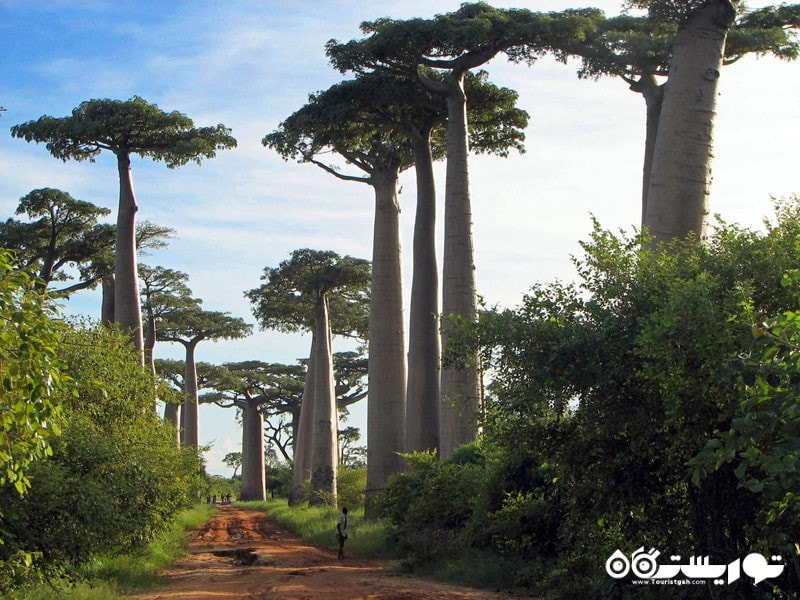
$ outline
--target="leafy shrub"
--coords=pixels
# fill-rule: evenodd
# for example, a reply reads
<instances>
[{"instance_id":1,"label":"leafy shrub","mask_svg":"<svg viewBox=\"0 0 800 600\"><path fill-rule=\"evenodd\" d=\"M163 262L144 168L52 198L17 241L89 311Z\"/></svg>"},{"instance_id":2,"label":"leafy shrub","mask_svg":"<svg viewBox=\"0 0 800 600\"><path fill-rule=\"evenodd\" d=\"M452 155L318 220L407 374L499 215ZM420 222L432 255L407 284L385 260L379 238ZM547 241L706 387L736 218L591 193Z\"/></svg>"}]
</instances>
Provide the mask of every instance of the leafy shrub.
<instances>
[{"instance_id":1,"label":"leafy shrub","mask_svg":"<svg viewBox=\"0 0 800 600\"><path fill-rule=\"evenodd\" d=\"M484 478L485 467L472 461L480 453L471 448L456 456L467 459L463 463L437 462L433 453L417 453L405 455L410 464L410 472L398 474L391 478L378 501L377 514L389 521L391 541L405 557L410 566L428 563L440 554L451 555L453 546L463 544L459 540L473 514L479 482Z\"/></svg>"},{"instance_id":2,"label":"leafy shrub","mask_svg":"<svg viewBox=\"0 0 800 600\"><path fill-rule=\"evenodd\" d=\"M76 383L75 393L63 397L65 416L63 434L53 442L52 457L31 464L31 486L28 494L21 499L7 486L0 490L0 504L6 508L0 522L7 543L0 547L0 560L21 551L38 553L37 567L51 573L71 572L99 552L118 552L140 546L166 527L176 513L197 500L204 478L202 462L194 451L176 448L173 432L154 413L155 397L163 393L152 376L141 368L138 356L123 334L102 329L75 328L64 337L58 352L68 368L67 373Z\"/></svg>"},{"instance_id":3,"label":"leafy shrub","mask_svg":"<svg viewBox=\"0 0 800 600\"><path fill-rule=\"evenodd\" d=\"M346 506L349 510L358 509L363 509L365 504L365 496L367 472L365 468L358 469L346 468L339 468L337 478L337 490L338 496L337 501L339 506Z\"/></svg>"},{"instance_id":4,"label":"leafy shrub","mask_svg":"<svg viewBox=\"0 0 800 600\"><path fill-rule=\"evenodd\" d=\"M27 273L13 269L13 254L0 248L0 486L11 484L22 494L29 484L24 472L31 462L46 455L49 451L48 442L59 432L60 398L57 393L62 381L62 369L57 352L63 326L54 319L57 313L52 300L34 288L34 281Z\"/></svg>"}]
</instances>

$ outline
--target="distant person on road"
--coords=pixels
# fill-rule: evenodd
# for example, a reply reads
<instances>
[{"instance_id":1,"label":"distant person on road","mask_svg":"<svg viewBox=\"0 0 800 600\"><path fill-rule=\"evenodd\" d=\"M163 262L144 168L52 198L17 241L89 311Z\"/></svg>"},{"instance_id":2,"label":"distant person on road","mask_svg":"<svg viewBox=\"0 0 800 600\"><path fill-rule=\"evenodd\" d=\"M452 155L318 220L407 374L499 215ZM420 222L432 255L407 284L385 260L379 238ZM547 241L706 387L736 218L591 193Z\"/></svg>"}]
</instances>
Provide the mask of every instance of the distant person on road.
<instances>
[{"instance_id":1,"label":"distant person on road","mask_svg":"<svg viewBox=\"0 0 800 600\"><path fill-rule=\"evenodd\" d=\"M339 543L339 549L338 558L342 559L344 556L343 552L345 540L347 539L347 520L348 508L343 507L337 521L337 539Z\"/></svg>"}]
</instances>

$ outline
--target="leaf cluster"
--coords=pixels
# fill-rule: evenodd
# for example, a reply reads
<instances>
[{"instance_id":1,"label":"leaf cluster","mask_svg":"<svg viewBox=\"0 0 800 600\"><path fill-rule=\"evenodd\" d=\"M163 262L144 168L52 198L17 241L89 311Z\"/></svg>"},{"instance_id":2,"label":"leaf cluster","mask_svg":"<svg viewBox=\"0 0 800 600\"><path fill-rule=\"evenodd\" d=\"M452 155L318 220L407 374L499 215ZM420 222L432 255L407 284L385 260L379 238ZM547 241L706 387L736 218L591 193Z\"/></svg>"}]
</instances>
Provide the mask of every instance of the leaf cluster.
<instances>
[{"instance_id":1,"label":"leaf cluster","mask_svg":"<svg viewBox=\"0 0 800 600\"><path fill-rule=\"evenodd\" d=\"M385 18L362 23L361 30L368 37L342 44L334 40L327 42L326 51L334 66L342 71L386 70L406 76L415 73L419 66L462 72L480 65L503 51L511 60L531 63L547 52L552 52L560 58L565 58L564 48L578 40L585 40L591 35L603 12L596 9L572 9L560 12L543 13L522 9L498 9L484 2L464 3L455 12L437 15L431 19L396 20Z\"/></svg>"},{"instance_id":2,"label":"leaf cluster","mask_svg":"<svg viewBox=\"0 0 800 600\"><path fill-rule=\"evenodd\" d=\"M165 112L156 106L135 95L128 100L96 99L83 102L73 110L70 116L59 118L46 115L34 120L12 127L12 136L30 142L45 143L48 150L53 156L62 160L93 161L102 150L110 151L119 157L133 154L165 162L171 169L192 161L200 163L203 158L213 158L218 150L236 147L236 141L230 134L230 130L222 125L207 127L195 127L190 117L176 111Z\"/></svg>"},{"instance_id":3,"label":"leaf cluster","mask_svg":"<svg viewBox=\"0 0 800 600\"><path fill-rule=\"evenodd\" d=\"M294 250L289 259L282 261L278 267L266 267L261 278L265 283L244 293L250 301L253 313L262 328L286 332L309 331L313 329L315 307L320 298L327 297L329 305L331 330L336 335L365 337L368 325L369 299L369 289L371 278L371 267L368 261L348 256L342 257L332 251L321 251L309 249Z\"/></svg>"},{"instance_id":4,"label":"leaf cluster","mask_svg":"<svg viewBox=\"0 0 800 600\"><path fill-rule=\"evenodd\" d=\"M31 485L26 473L32 462L49 454L51 441L60 433L62 404L61 390L69 390L71 379L63 375L64 365L58 351L64 332L63 326L56 320L57 312L52 300L35 289L33 280L27 273L13 269L14 256L6 250L0 250L0 387L0 487L11 485L20 495Z\"/></svg>"},{"instance_id":5,"label":"leaf cluster","mask_svg":"<svg viewBox=\"0 0 800 600\"><path fill-rule=\"evenodd\" d=\"M19 267L40 278L40 285L46 287L55 281L65 281L70 277L66 272L69 267L78 268L80 282L66 290L82 285L89 286L109 268L109 255L114 239L114 227L97 221L109 214L110 210L74 198L66 192L50 188L34 189L19 200L16 215L27 215L27 222L10 218L0 225L0 245L10 249L15 249Z\"/></svg>"}]
</instances>

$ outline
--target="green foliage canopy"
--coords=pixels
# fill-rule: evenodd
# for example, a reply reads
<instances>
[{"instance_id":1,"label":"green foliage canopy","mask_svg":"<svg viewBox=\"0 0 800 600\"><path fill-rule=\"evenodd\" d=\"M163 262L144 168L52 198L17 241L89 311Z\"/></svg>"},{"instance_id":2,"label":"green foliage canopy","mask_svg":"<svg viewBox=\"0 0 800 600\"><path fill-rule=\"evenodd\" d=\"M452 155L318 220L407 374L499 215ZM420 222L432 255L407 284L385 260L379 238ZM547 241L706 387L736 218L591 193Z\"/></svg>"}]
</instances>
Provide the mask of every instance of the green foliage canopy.
<instances>
[{"instance_id":1,"label":"green foliage canopy","mask_svg":"<svg viewBox=\"0 0 800 600\"><path fill-rule=\"evenodd\" d=\"M263 328L287 332L308 331L313 329L315 306L320 296L328 294L331 328L335 335L365 337L368 326L370 271L369 261L348 256L340 257L336 252L307 249L294 250L290 258L281 262L278 267L266 267L261 279L267 283L244 293L252 305L253 314Z\"/></svg>"},{"instance_id":2,"label":"green foliage canopy","mask_svg":"<svg viewBox=\"0 0 800 600\"><path fill-rule=\"evenodd\" d=\"M108 150L118 156L133 154L165 162L170 169L193 161L198 163L204 158L213 158L218 150L236 147L236 141L230 134L230 130L222 125L196 128L190 118L176 111L167 113L136 95L127 100L97 99L85 101L73 110L71 116L60 118L47 116L12 127L12 136L30 142L45 143L48 150L53 156L62 160L93 161L102 150Z\"/></svg>"},{"instance_id":3,"label":"green foliage canopy","mask_svg":"<svg viewBox=\"0 0 800 600\"><path fill-rule=\"evenodd\" d=\"M40 279L36 284L45 288L55 281L66 281L70 276L66 272L69 267L78 268L79 281L60 291L66 293L94 285L98 279L111 270L109 254L112 248L115 234L112 225L98 223L98 219L108 215L110 210L74 198L66 192L49 187L33 190L20 199L16 214L28 216L28 222L10 218L0 225L0 245L16 251L15 255L20 267Z\"/></svg>"}]
</instances>

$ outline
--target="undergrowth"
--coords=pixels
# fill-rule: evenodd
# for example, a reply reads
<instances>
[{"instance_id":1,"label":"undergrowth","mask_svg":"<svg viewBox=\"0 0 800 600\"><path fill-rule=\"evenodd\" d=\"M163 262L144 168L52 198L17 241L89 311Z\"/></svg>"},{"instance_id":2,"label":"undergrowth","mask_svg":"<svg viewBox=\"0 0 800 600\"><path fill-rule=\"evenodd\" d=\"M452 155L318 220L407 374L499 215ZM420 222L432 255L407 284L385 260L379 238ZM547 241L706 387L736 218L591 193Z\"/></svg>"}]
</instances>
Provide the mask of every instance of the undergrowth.
<instances>
[{"instance_id":1,"label":"undergrowth","mask_svg":"<svg viewBox=\"0 0 800 600\"><path fill-rule=\"evenodd\" d=\"M292 533L314 545L334 549L338 547L335 533L338 514L338 509L329 506L319 507L295 506L290 508L286 499L272 499L265 501L237 502L237 506L250 509L265 511L276 521ZM348 539L345 546L345 554L363 558L391 559L397 557L393 550L387 543L385 524L381 521L364 519L364 509L354 508L348 512Z\"/></svg>"},{"instance_id":2,"label":"undergrowth","mask_svg":"<svg viewBox=\"0 0 800 600\"><path fill-rule=\"evenodd\" d=\"M113 600L128 592L156 587L159 583L158 571L168 566L177 558L185 554L188 544L186 532L199 526L213 515L215 508L205 505L199 505L180 514L171 527L156 539L140 549L129 554L110 556L100 556L82 569L80 582L55 581L37 584L9 595L9 600Z\"/></svg>"}]
</instances>

